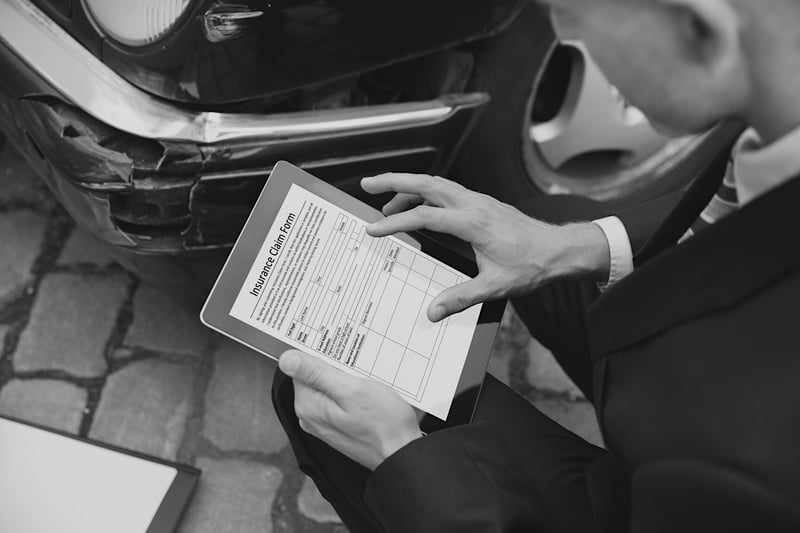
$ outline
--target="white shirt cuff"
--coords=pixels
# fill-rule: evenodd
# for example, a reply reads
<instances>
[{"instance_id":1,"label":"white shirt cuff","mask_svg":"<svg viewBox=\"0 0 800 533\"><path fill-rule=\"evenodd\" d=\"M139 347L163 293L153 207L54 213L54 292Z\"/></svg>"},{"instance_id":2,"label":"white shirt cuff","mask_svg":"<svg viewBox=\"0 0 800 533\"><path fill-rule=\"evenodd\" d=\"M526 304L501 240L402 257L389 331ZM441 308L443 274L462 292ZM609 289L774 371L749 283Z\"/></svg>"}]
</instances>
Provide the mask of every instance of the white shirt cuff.
<instances>
[{"instance_id":1,"label":"white shirt cuff","mask_svg":"<svg viewBox=\"0 0 800 533\"><path fill-rule=\"evenodd\" d=\"M592 221L599 226L605 235L608 241L610 253L610 262L609 277L606 283L599 285L601 291L606 290L634 271L633 261L633 254L628 234L624 225L618 217L611 216L604 218Z\"/></svg>"}]
</instances>

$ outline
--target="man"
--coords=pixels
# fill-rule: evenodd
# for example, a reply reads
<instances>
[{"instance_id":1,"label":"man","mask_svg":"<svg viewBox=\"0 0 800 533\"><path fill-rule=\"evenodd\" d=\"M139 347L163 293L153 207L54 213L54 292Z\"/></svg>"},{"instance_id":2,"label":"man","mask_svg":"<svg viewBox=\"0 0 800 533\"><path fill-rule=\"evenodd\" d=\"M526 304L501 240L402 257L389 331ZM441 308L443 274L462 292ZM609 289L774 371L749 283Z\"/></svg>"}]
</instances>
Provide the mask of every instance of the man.
<instances>
[{"instance_id":1,"label":"man","mask_svg":"<svg viewBox=\"0 0 800 533\"><path fill-rule=\"evenodd\" d=\"M441 293L432 303L427 314L433 321L489 298L510 297L533 334L545 342L595 405L609 451L596 448L554 424L491 378L487 378L473 424L422 436L411 409L386 387L347 376L297 351L283 354L276 379L272 397L300 462L353 531L430 532L590 531L675 532L800 531L800 351L797 340L800 310L800 134L800 0L549 0L554 23L562 35L583 40L612 82L656 123L671 131L696 133L725 118L738 118L751 126L737 145L730 167L713 163L676 205L670 197L594 222L551 225L440 178L393 174L363 180L365 191L398 193L384 209L387 218L368 227L374 236L423 228L450 233L472 244L481 272L474 280ZM586 210L583 221L603 216L602 210Z\"/></svg>"}]
</instances>

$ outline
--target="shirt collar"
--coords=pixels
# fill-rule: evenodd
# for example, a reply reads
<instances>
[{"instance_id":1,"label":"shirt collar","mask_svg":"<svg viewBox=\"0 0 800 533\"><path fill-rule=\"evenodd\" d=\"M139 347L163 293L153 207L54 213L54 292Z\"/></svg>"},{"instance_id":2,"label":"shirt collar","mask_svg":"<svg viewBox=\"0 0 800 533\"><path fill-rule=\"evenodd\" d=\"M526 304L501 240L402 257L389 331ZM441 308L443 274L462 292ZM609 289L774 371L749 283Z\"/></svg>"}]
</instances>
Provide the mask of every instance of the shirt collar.
<instances>
[{"instance_id":1,"label":"shirt collar","mask_svg":"<svg viewBox=\"0 0 800 533\"><path fill-rule=\"evenodd\" d=\"M734 174L739 203L743 205L794 177L800 172L800 127L794 130L769 145L765 146L756 132L751 127L742 134L733 152Z\"/></svg>"}]
</instances>

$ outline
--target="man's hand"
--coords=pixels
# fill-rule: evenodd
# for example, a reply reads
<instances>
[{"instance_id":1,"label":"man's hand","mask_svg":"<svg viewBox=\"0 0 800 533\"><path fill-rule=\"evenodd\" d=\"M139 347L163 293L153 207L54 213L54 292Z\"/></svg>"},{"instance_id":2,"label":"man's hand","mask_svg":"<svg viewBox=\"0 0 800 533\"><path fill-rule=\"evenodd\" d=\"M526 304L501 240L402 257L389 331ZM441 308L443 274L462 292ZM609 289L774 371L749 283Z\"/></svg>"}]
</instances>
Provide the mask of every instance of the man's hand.
<instances>
[{"instance_id":1,"label":"man's hand","mask_svg":"<svg viewBox=\"0 0 800 533\"><path fill-rule=\"evenodd\" d=\"M599 281L608 277L609 253L608 243L601 229L594 224L585 223L556 226L529 217L516 209L489 196L471 191L449 180L425 175L390 173L361 180L362 188L372 194L391 192L398 194L382 208L387 218L367 226L367 232L374 237L424 229L450 234L471 244L476 256L479 273L476 278L445 290L432 301L427 313L430 320L438 321L482 301L523 294L556 279L567 277L591 277Z\"/></svg>"},{"instance_id":2,"label":"man's hand","mask_svg":"<svg viewBox=\"0 0 800 533\"><path fill-rule=\"evenodd\" d=\"M303 430L317 437L353 460L372 470L396 451L422 435L413 408L389 388L373 381L348 375L320 360L296 350L289 350L279 358L279 367L284 373L293 378L295 394L295 411Z\"/></svg>"}]
</instances>

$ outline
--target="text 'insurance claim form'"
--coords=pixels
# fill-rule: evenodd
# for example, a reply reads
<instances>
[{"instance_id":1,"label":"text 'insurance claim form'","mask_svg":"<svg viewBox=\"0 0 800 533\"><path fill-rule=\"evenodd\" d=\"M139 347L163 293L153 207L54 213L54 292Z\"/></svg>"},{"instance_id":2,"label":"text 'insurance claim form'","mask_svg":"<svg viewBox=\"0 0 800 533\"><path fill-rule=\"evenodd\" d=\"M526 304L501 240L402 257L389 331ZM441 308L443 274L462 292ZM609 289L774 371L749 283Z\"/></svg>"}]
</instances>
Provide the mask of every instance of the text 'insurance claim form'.
<instances>
[{"instance_id":1,"label":"text 'insurance claim form'","mask_svg":"<svg viewBox=\"0 0 800 533\"><path fill-rule=\"evenodd\" d=\"M466 276L394 237L372 238L364 230L368 223L293 183L233 305L230 315L301 350L321 357L346 371L372 378L392 387L412 405L441 419L447 418L480 313L480 306L475 306L438 323L429 322L426 312L431 300L444 289L467 280Z\"/></svg>"}]
</instances>

